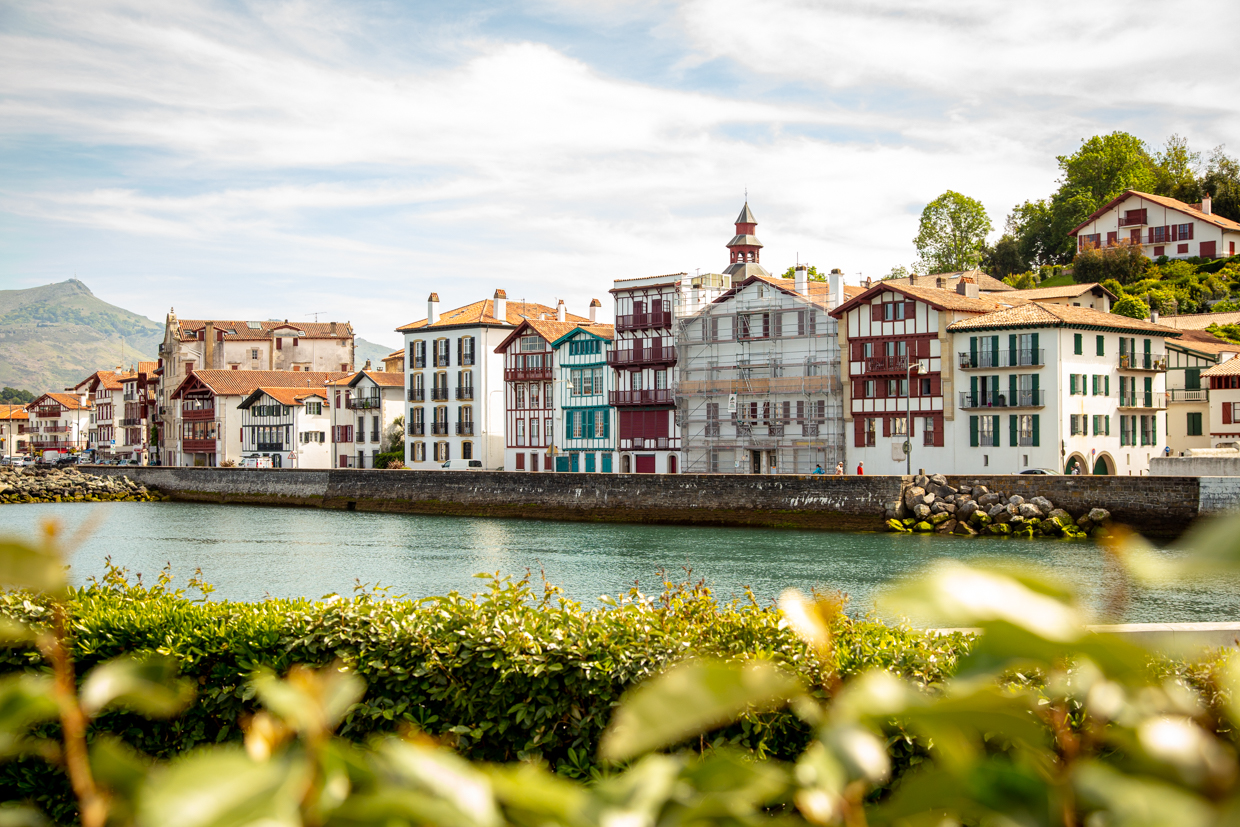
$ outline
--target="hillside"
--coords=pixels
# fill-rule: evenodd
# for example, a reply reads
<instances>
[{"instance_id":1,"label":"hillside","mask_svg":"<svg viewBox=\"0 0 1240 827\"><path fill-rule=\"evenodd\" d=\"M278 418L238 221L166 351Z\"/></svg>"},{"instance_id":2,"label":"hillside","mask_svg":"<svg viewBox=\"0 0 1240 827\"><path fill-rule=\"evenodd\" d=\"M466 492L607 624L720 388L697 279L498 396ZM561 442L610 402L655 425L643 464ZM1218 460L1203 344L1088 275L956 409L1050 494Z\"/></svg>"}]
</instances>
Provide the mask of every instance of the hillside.
<instances>
[{"instance_id":1,"label":"hillside","mask_svg":"<svg viewBox=\"0 0 1240 827\"><path fill-rule=\"evenodd\" d=\"M358 337L355 340L354 360L356 368L361 369L369 359L373 368L381 370L383 366L382 359L400 347L391 347L371 342Z\"/></svg>"},{"instance_id":2,"label":"hillside","mask_svg":"<svg viewBox=\"0 0 1240 827\"><path fill-rule=\"evenodd\" d=\"M0 290L0 385L27 389L37 394L71 386L99 368L155 359L163 334L163 325L98 299L82 281L72 280L21 290Z\"/></svg>"}]
</instances>

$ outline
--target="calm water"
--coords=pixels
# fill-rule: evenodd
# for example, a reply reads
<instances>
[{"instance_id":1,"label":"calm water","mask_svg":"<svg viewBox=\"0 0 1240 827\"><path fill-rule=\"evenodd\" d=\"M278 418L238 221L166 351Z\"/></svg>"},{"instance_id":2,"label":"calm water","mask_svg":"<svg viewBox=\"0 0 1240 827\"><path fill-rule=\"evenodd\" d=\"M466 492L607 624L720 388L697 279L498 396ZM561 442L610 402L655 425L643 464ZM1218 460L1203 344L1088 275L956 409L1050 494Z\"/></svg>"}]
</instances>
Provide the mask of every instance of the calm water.
<instances>
[{"instance_id":1,"label":"calm water","mask_svg":"<svg viewBox=\"0 0 1240 827\"><path fill-rule=\"evenodd\" d=\"M43 518L55 517L71 529L93 515L103 519L70 562L76 583L101 573L105 556L150 578L168 561L181 584L199 566L221 599L254 600L269 595L319 597L331 593L349 594L356 580L393 586L393 593L420 596L480 590L475 572L514 574L541 570L572 597L593 606L599 594L622 592L638 580L645 591L657 591L659 568L678 574L687 565L726 599L750 585L762 601L776 597L784 588L823 586L841 589L852 596L851 611L869 611L878 586L942 556L968 560L1004 553L1051 566L1098 598L1115 582L1096 549L1090 543L1037 540L963 539L927 536L596 524L356 513L304 509L162 503L119 503L103 505L43 504L0 506L0 534L29 534ZM1134 621L1212 621L1240 619L1240 584L1213 582L1191 587L1137 593L1127 619Z\"/></svg>"}]
</instances>

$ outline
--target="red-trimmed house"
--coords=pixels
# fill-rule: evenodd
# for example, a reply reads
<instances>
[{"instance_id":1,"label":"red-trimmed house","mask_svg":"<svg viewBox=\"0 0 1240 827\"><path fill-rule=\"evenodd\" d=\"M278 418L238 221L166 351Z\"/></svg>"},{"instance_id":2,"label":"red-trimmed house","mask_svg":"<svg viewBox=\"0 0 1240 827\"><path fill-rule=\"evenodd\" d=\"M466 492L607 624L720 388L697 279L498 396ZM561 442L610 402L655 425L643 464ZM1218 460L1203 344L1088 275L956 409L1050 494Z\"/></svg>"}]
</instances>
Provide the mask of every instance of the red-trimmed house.
<instances>
[{"instance_id":1,"label":"red-trimmed house","mask_svg":"<svg viewBox=\"0 0 1240 827\"><path fill-rule=\"evenodd\" d=\"M1112 247L1122 244L1139 244L1147 257L1189 258L1196 257L1212 259L1236 255L1240 234L1240 223L1212 213L1212 199L1207 194L1199 204L1189 204L1170 197L1154 195L1134 190L1127 190L1097 210L1069 233L1076 241L1078 251L1091 248Z\"/></svg>"}]
</instances>

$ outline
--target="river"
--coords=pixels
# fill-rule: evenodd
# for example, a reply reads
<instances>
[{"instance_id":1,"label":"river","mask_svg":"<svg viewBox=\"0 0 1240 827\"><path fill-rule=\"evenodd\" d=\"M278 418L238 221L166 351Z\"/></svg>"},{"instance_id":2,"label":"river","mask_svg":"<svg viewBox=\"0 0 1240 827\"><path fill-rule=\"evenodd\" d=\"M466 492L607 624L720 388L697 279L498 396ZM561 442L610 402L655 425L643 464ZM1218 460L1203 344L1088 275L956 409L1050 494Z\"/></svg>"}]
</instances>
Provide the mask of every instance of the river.
<instances>
[{"instance_id":1,"label":"river","mask_svg":"<svg viewBox=\"0 0 1240 827\"><path fill-rule=\"evenodd\" d=\"M7 505L0 508L0 534L29 536L43 519L55 518L70 530L92 517L100 521L71 558L72 579L78 583L102 572L105 557L150 579L168 562L180 584L198 567L216 588L215 598L237 600L351 593L355 582L390 585L393 594L419 596L478 591L484 585L471 575L487 571L519 576L529 569L565 589L567 595L592 606L600 594L618 594L637 582L644 592L659 591L659 568L680 579L686 566L712 586L720 599L739 596L746 584L765 602L789 587L839 589L850 595L850 612L870 612L878 587L941 557L971 560L1003 554L1050 566L1065 579L1082 587L1094 605L1116 584L1116 575L1092 543L1047 540L975 539L879 533L837 533L782 530L604 524L361 513L312 509L165 503ZM1212 581L1186 587L1139 590L1133 596L1125 619L1134 622L1219 621L1240 618L1240 583Z\"/></svg>"}]
</instances>

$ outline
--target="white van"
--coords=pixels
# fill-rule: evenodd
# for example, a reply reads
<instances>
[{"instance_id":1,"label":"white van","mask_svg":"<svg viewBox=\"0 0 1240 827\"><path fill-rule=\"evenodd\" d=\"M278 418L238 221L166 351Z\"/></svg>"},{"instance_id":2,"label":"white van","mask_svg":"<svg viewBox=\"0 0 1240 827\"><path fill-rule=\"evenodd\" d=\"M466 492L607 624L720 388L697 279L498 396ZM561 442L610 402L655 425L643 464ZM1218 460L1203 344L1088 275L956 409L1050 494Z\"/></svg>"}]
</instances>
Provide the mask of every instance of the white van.
<instances>
[{"instance_id":1,"label":"white van","mask_svg":"<svg viewBox=\"0 0 1240 827\"><path fill-rule=\"evenodd\" d=\"M441 467L444 470L483 470L483 465L481 460L475 460L457 459L444 462Z\"/></svg>"}]
</instances>

